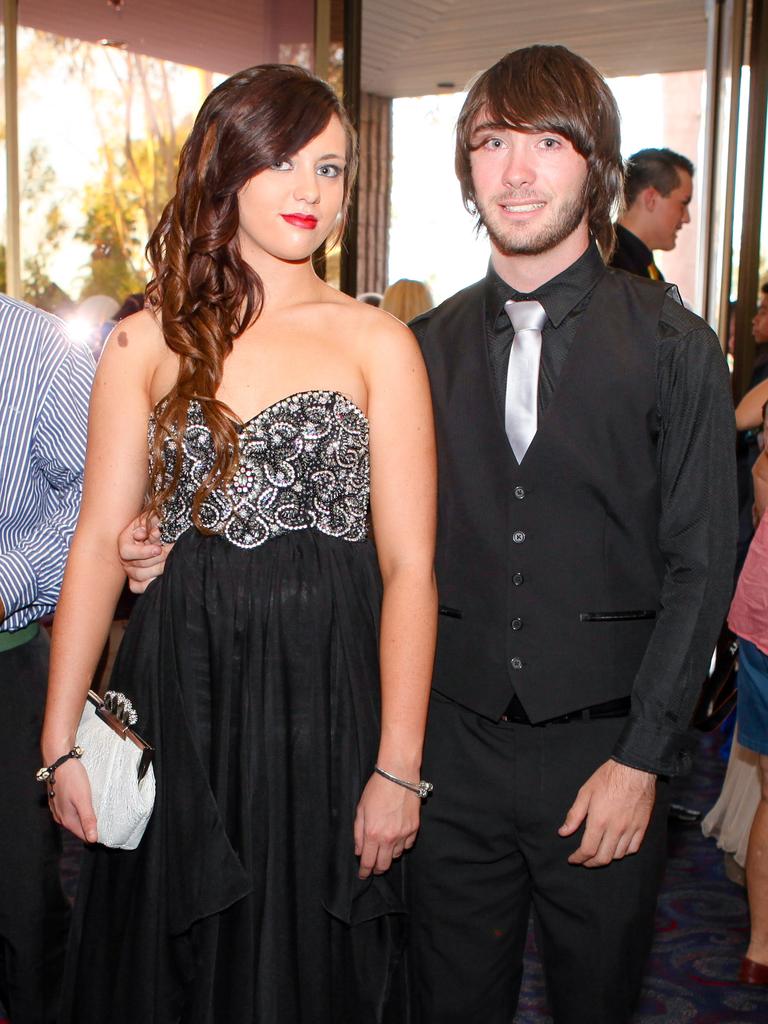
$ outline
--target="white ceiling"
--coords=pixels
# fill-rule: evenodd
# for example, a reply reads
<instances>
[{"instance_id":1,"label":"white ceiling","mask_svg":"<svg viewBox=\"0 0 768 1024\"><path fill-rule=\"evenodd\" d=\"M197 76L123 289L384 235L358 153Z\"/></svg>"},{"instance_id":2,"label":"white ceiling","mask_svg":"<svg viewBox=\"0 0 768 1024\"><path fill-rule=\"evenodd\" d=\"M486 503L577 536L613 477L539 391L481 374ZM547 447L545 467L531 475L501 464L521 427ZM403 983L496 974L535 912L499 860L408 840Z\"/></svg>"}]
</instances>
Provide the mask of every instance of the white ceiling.
<instances>
[{"instance_id":1,"label":"white ceiling","mask_svg":"<svg viewBox=\"0 0 768 1024\"><path fill-rule=\"evenodd\" d=\"M707 28L704 0L606 0L602 2L565 0L416 0L363 0L363 74L365 89L386 95L399 96L435 93L439 82L452 82L459 90L472 76L512 49L537 43L562 43L591 61L608 77L653 72L690 70L705 67Z\"/></svg>"},{"instance_id":2,"label":"white ceiling","mask_svg":"<svg viewBox=\"0 0 768 1024\"><path fill-rule=\"evenodd\" d=\"M364 90L394 97L438 92L438 83L447 82L459 90L476 71L488 66L506 51L537 42L562 43L591 60L608 76L701 68L705 65L706 25L704 0L519 0L363 0L362 82ZM275 42L306 43L310 21L300 13L307 5L276 0L124 0L119 12L106 0L19 0L19 21L25 25L86 40L117 39L139 52L227 73L275 57Z\"/></svg>"},{"instance_id":3,"label":"white ceiling","mask_svg":"<svg viewBox=\"0 0 768 1024\"><path fill-rule=\"evenodd\" d=\"M23 25L92 42L108 39L125 43L128 49L153 56L218 72L229 73L275 58L274 45L277 34L296 42L313 42L313 17L301 15L309 8L306 0L298 4L283 0L181 0L123 0L119 11L107 0L19 0L19 22Z\"/></svg>"}]
</instances>

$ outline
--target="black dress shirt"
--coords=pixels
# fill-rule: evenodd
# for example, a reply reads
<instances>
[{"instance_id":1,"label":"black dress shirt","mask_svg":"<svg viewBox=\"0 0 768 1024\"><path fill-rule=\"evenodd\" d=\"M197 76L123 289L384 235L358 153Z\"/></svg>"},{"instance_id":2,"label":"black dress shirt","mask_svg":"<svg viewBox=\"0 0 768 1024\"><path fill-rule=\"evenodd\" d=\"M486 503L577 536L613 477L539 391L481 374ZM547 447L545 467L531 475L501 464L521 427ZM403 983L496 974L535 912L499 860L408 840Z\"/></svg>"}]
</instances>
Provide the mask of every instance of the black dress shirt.
<instances>
[{"instance_id":1,"label":"black dress shirt","mask_svg":"<svg viewBox=\"0 0 768 1024\"><path fill-rule=\"evenodd\" d=\"M735 426L725 361L716 339L705 321L692 318L675 297L677 291L672 287L664 302L656 336L657 459L661 500L658 524L658 541L666 566L657 622L633 687L631 715L614 754L616 760L644 770L654 771L660 743L688 728L688 713L704 680L689 670L690 653L701 645L701 636L716 635L731 594L737 518L733 443ZM539 408L541 413L554 392L581 317L605 268L594 241L571 267L530 294L517 293L490 268L486 280L486 330L491 367L503 423L506 370L513 332L503 306L506 300L537 299L545 308L539 387Z\"/></svg>"},{"instance_id":2,"label":"black dress shirt","mask_svg":"<svg viewBox=\"0 0 768 1024\"><path fill-rule=\"evenodd\" d=\"M504 414L507 369L514 331L504 306L508 300L521 301L532 299L539 301L548 316L542 331L542 348L539 377L538 410L540 417L548 405L576 332L580 316L587 307L593 289L605 272L605 267L596 245L593 241L583 255L564 272L544 284L533 293L520 293L504 282L490 265L486 279L486 333L495 390L503 422Z\"/></svg>"},{"instance_id":3,"label":"black dress shirt","mask_svg":"<svg viewBox=\"0 0 768 1024\"><path fill-rule=\"evenodd\" d=\"M616 246L610 261L610 265L615 268L624 270L634 274L655 280L665 280L655 263L652 252L640 238L620 224L615 224Z\"/></svg>"}]
</instances>

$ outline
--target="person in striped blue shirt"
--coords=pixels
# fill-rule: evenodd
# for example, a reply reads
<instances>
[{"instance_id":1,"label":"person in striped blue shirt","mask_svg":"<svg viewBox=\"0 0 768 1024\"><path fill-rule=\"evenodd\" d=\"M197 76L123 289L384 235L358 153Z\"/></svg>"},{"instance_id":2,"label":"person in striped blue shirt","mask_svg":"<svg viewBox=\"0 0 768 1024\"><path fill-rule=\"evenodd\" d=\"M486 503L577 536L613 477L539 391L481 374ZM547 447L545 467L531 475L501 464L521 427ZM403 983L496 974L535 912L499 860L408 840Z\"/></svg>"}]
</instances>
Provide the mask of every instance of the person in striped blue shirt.
<instances>
[{"instance_id":1,"label":"person in striped blue shirt","mask_svg":"<svg viewBox=\"0 0 768 1024\"><path fill-rule=\"evenodd\" d=\"M69 340L60 320L0 293L0 746L3 762L0 782L0 1000L15 1024L47 1024L54 1021L70 911L61 887L58 870L60 838L35 781L47 681L49 641L38 620L54 610L81 500L89 396L95 367L89 350Z\"/></svg>"}]
</instances>

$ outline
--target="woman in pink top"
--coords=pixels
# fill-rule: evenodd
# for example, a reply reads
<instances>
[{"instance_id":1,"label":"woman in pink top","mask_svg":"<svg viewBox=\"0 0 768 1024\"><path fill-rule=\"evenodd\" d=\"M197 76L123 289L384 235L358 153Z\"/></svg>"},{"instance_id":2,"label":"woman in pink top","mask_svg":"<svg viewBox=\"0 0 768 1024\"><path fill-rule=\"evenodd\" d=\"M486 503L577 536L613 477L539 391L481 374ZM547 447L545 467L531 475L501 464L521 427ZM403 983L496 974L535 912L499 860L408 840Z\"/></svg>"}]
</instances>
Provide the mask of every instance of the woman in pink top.
<instances>
[{"instance_id":1,"label":"woman in pink top","mask_svg":"<svg viewBox=\"0 0 768 1024\"><path fill-rule=\"evenodd\" d=\"M740 639L738 694L738 721L739 741L744 747L758 752L761 780L761 799L751 828L746 865L746 873L751 922L750 942L740 970L740 981L768 985L768 515L762 515L768 503L768 451L763 450L753 469L755 496L755 517L759 522L740 575L729 615L729 625Z\"/></svg>"}]
</instances>

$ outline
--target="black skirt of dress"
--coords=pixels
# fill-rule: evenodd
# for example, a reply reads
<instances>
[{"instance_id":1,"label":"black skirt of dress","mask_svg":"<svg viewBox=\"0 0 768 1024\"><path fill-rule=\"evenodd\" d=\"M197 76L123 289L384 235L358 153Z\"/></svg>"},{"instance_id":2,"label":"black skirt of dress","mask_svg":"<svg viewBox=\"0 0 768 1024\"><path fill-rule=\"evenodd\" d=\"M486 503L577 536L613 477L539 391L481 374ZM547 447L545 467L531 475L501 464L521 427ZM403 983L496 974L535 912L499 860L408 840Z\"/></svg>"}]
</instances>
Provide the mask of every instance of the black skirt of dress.
<instances>
[{"instance_id":1,"label":"black skirt of dress","mask_svg":"<svg viewBox=\"0 0 768 1024\"><path fill-rule=\"evenodd\" d=\"M353 841L354 810L374 764L379 734L378 626L381 590L375 554L370 542L350 543L307 529L279 536L250 551L190 529L176 543L161 579L152 583L135 608L115 666L110 687L127 694L140 714L137 730L156 748L157 797L152 819L137 851L114 851L98 845L85 850L65 980L62 1024L361 1024L406 1021L402 952L404 924L401 865L382 876L359 881Z\"/></svg>"}]
</instances>

